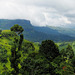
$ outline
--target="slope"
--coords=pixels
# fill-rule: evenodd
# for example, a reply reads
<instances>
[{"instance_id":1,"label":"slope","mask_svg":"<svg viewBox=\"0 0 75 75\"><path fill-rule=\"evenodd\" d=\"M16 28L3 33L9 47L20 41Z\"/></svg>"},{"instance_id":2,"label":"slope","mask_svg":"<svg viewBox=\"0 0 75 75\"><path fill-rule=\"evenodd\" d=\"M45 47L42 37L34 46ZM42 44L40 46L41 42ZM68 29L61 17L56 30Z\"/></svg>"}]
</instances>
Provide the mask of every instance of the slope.
<instances>
[{"instance_id":1,"label":"slope","mask_svg":"<svg viewBox=\"0 0 75 75\"><path fill-rule=\"evenodd\" d=\"M12 47L14 43L14 39L15 37L19 39L19 37L15 32L8 30L2 30L2 32L0 32L0 73L1 75L5 75L6 74L1 74L5 71L4 66L8 67L7 68L6 70L8 71L12 71L11 66L10 60L11 54L11 47ZM24 50L28 50L29 53L33 52L32 51L32 46L34 46L34 50L35 48L34 52L38 52L39 48L38 44L37 43L33 43L24 39L23 41L22 48L23 50L20 52L24 51L26 52L24 53L25 52L22 53L21 54L21 59L22 61L26 56L27 58L27 54L26 53L28 53ZM23 53L25 54L25 56L24 58ZM8 75L7 73L6 75Z\"/></svg>"},{"instance_id":2,"label":"slope","mask_svg":"<svg viewBox=\"0 0 75 75\"><path fill-rule=\"evenodd\" d=\"M75 37L75 28L69 27L70 28L66 27L67 28L59 27L55 27L51 26L49 27L48 25L48 27L57 31L62 34L68 35L72 37Z\"/></svg>"},{"instance_id":3,"label":"slope","mask_svg":"<svg viewBox=\"0 0 75 75\"><path fill-rule=\"evenodd\" d=\"M41 26L40 28L39 26L40 29L36 28L33 26L32 25L29 20L18 19L14 20L2 19L0 19L0 29L5 30L6 28L6 30L11 28L14 24L18 24L22 26L24 29L24 33L23 31L24 37L24 38L30 41L41 42L42 40L46 40L47 39L52 40L57 42L58 41L65 41L74 40L75 38L74 38L70 36L64 35L53 29L45 28L47 27L41 29ZM39 31L42 30L44 31ZM47 32L46 33L46 31L47 31Z\"/></svg>"}]
</instances>

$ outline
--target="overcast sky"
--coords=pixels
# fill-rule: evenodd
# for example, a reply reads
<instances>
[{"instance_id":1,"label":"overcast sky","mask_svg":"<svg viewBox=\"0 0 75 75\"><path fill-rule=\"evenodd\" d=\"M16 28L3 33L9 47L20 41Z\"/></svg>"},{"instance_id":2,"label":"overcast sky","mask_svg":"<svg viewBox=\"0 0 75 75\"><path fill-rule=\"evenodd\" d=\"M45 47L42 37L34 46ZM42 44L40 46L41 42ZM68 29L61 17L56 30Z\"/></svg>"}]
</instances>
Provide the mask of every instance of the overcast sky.
<instances>
[{"instance_id":1,"label":"overcast sky","mask_svg":"<svg viewBox=\"0 0 75 75\"><path fill-rule=\"evenodd\" d=\"M75 0L0 0L0 18L3 19L25 19L30 20L33 25L38 26L47 26L45 25L54 26L69 25L75 24Z\"/></svg>"}]
</instances>

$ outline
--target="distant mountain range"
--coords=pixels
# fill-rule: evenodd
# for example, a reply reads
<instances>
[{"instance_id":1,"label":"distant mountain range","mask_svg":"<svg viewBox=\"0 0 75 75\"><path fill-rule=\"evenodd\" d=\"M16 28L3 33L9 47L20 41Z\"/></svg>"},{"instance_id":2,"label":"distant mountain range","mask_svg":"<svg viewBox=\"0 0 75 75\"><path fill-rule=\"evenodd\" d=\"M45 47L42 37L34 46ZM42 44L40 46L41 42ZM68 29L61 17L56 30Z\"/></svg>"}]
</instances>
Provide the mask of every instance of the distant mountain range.
<instances>
[{"instance_id":1,"label":"distant mountain range","mask_svg":"<svg viewBox=\"0 0 75 75\"><path fill-rule=\"evenodd\" d=\"M59 32L60 33L71 36L71 37L75 37L75 27L63 27L65 28L61 27L55 27L49 26L51 27L47 26L50 28L55 30Z\"/></svg>"},{"instance_id":2,"label":"distant mountain range","mask_svg":"<svg viewBox=\"0 0 75 75\"><path fill-rule=\"evenodd\" d=\"M0 29L5 30L9 29L8 30L15 24L18 24L22 26L24 29L24 33L23 31L24 37L24 38L30 41L37 42L41 42L42 40L46 40L47 39L52 40L57 42L60 41L70 41L71 39L71 41L74 40L75 40L75 36L74 38L75 34L74 36L70 33L72 33L68 28L69 31L66 30L62 28L63 29L52 27L36 27L31 24L29 20L18 19L14 20L2 19L0 19ZM68 33L68 34L67 35L67 33Z\"/></svg>"}]
</instances>

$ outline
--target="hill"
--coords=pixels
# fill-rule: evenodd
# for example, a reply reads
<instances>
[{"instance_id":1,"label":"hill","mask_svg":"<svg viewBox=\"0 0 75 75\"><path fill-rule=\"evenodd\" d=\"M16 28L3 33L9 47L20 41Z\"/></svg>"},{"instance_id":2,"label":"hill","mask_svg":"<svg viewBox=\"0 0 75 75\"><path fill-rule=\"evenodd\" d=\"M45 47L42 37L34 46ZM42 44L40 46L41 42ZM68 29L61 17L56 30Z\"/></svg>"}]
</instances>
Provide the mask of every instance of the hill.
<instances>
[{"instance_id":1,"label":"hill","mask_svg":"<svg viewBox=\"0 0 75 75\"><path fill-rule=\"evenodd\" d=\"M47 27L55 30L62 34L68 35L72 37L75 37L75 27L71 28L73 27L63 27L65 28L61 27L57 27L49 26Z\"/></svg>"},{"instance_id":2,"label":"hill","mask_svg":"<svg viewBox=\"0 0 75 75\"><path fill-rule=\"evenodd\" d=\"M19 39L19 36L16 33L9 30L2 30L2 32L0 33L0 73L1 75L5 75L5 74L1 74L2 73L4 72L4 66L6 66L7 67L7 70L11 71L12 69L11 69L11 64L10 64L11 48L13 46L14 40L15 37ZM25 51L25 53L31 53L32 49L31 45L34 45L34 48L37 53L39 49L38 43L33 43L24 39L23 41L23 44L22 44L22 50L24 50ZM23 57L23 53L21 54L21 60L23 60L23 58L27 57L27 55L25 55L25 57ZM7 73L6 75L8 75ZM29 50L31 50L29 51ZM26 51L25 50L26 50ZM22 52L22 51L21 51Z\"/></svg>"},{"instance_id":3,"label":"hill","mask_svg":"<svg viewBox=\"0 0 75 75\"><path fill-rule=\"evenodd\" d=\"M0 34L0 67L1 65L0 69L0 73L4 71L2 70L3 68L3 64L7 63L6 64L6 67L8 67L8 69L11 69L10 64L9 57L11 54L11 47L13 43L13 40L16 35L15 33L10 31L11 30L3 30ZM7 62L8 60L8 64Z\"/></svg>"},{"instance_id":4,"label":"hill","mask_svg":"<svg viewBox=\"0 0 75 75\"><path fill-rule=\"evenodd\" d=\"M71 39L71 41L75 39L75 38L69 35L65 34L64 35L64 30L66 31L66 30L65 28L62 32L61 34L58 30L57 30L50 27L34 27L34 28L36 31L44 33L48 35L52 36L53 39L50 39L55 41L57 38L57 41L55 42L62 41L70 41ZM60 30L61 30L61 29L60 28ZM69 33L69 32L68 31L68 33Z\"/></svg>"},{"instance_id":5,"label":"hill","mask_svg":"<svg viewBox=\"0 0 75 75\"><path fill-rule=\"evenodd\" d=\"M15 66L19 66L17 67L18 69L18 73L17 71L15 75L19 74L20 75L27 75L34 74L38 75L43 74L48 75L52 74L50 75L59 75L57 74L61 75L63 73L64 73L63 75L65 74L65 72L69 75L70 73L73 74L74 74L74 72L75 68L73 63L71 63L71 62L75 61L74 55L70 53L74 53L72 49L71 50L71 46L69 46L68 52L65 52L67 51L67 49L65 49L65 51L61 52L61 51L59 51L58 47L54 42L50 40L46 40L41 43L39 47L39 43L38 42L36 43L31 42L24 39L23 40L22 44L21 45L20 50L18 50L20 38L15 32L8 30L2 30L4 31L0 32L0 74L3 75L12 75L10 74L14 75L15 71L15 67L14 69L13 65L14 67L16 63L17 65ZM66 47L68 43L71 43L74 47L75 45L72 41L72 43L70 42L58 42L60 43L56 43L60 46L65 46L63 47L66 48ZM65 71L64 71L63 67L65 66L67 67L66 71ZM15 42L15 37L18 41L19 42ZM15 60L15 62L14 60L12 64L11 60L12 60L15 59ZM71 57L72 55L72 58L69 58L69 56ZM49 51L47 53L46 49L47 50ZM50 59L47 58L50 56ZM56 55L58 56L54 56L54 54ZM64 43L65 45L62 44ZM67 54L69 53L70 55ZM43 51L44 49L45 51ZM58 53L60 52L60 54ZM12 56L13 54L13 58ZM14 58L18 58L16 59ZM68 63L69 61L70 63ZM65 53L65 56L64 54Z\"/></svg>"},{"instance_id":6,"label":"hill","mask_svg":"<svg viewBox=\"0 0 75 75\"><path fill-rule=\"evenodd\" d=\"M71 45L73 50L74 50L74 54L75 52L75 41L70 41L68 42L61 42L55 43L59 46L59 50L66 49L66 48L68 45L69 43Z\"/></svg>"},{"instance_id":7,"label":"hill","mask_svg":"<svg viewBox=\"0 0 75 75\"><path fill-rule=\"evenodd\" d=\"M75 38L70 36L59 33L57 30L46 27L36 27L32 26L32 25L29 20L18 19L14 20L2 19L0 19L0 29L5 30L7 30L11 28L14 24L18 24L22 26L24 29L24 33L23 31L24 37L24 38L30 41L38 42L42 42L40 41L48 39L50 40L57 41L55 42L61 41L65 41L74 40Z\"/></svg>"}]
</instances>

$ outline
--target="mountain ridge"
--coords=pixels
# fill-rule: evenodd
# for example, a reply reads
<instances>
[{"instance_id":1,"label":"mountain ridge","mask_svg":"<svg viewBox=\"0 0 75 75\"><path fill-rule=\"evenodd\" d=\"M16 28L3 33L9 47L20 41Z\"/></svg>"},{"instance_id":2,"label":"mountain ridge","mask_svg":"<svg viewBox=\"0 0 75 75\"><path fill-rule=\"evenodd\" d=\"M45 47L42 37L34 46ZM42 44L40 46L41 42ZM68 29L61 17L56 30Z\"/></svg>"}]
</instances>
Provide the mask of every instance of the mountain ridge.
<instances>
[{"instance_id":1,"label":"mountain ridge","mask_svg":"<svg viewBox=\"0 0 75 75\"><path fill-rule=\"evenodd\" d=\"M56 30L46 27L37 27L35 28L31 23L29 20L19 19L12 20L6 19L0 19L0 28L3 30L7 30L8 29L9 30L14 24L18 24L22 26L24 28L24 32L23 33L25 37L24 38L30 41L36 42L40 42L44 40L52 40L57 42L58 41L70 41L71 39L71 41L75 39L75 38L68 35L62 34L60 33ZM50 32L49 34L47 33ZM39 29L38 30L38 28L39 28ZM43 31L40 31L41 30ZM46 33L46 31L47 31L47 32Z\"/></svg>"},{"instance_id":2,"label":"mountain ridge","mask_svg":"<svg viewBox=\"0 0 75 75\"><path fill-rule=\"evenodd\" d=\"M75 28L70 27L72 28L65 27L67 28L61 27L48 26L48 27L57 31L60 33L71 36L71 37L75 37L75 33L73 32L75 32Z\"/></svg>"}]
</instances>

